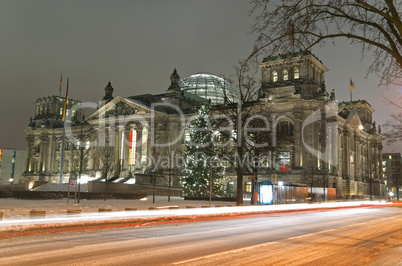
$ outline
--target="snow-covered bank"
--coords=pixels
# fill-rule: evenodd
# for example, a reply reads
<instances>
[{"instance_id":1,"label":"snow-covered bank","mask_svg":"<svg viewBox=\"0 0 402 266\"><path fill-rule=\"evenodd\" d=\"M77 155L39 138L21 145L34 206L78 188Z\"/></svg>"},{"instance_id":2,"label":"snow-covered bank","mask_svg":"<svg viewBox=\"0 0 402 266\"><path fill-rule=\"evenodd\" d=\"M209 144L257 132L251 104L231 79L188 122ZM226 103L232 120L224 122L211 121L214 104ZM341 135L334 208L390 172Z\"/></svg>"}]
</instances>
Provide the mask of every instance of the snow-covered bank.
<instances>
[{"instance_id":1,"label":"snow-covered bank","mask_svg":"<svg viewBox=\"0 0 402 266\"><path fill-rule=\"evenodd\" d=\"M46 216L59 215L66 215L68 209L81 210L82 214L98 212L99 209L110 209L113 211L123 211L127 208L136 208L139 210L148 210L149 207L176 206L180 208L185 208L188 206L200 207L209 205L209 201L186 201L182 198L176 197L171 197L171 201L169 202L167 196L157 196L154 204L151 196L146 200L127 200L107 199L106 201L102 200L83 200L81 199L79 204L74 204L74 199L70 199L67 205L67 199L53 200L28 200L4 198L0 198L0 210L3 214L3 219L5 220L9 219L28 218L31 210L41 210L46 211ZM218 202L214 201L211 205L222 205L226 206L236 204L233 202Z\"/></svg>"},{"instance_id":2,"label":"snow-covered bank","mask_svg":"<svg viewBox=\"0 0 402 266\"><path fill-rule=\"evenodd\" d=\"M317 204L287 204L283 205L235 206L230 203L212 202L212 208L201 208L209 206L209 202L197 201L185 201L181 198L172 197L170 202L167 201L167 197L157 197L155 202L136 200L82 200L80 204L67 204L65 200L48 200L38 201L7 199L0 199L1 206L0 211L4 213L4 217L0 224L0 231L11 230L20 230L26 226L33 226L38 227L55 224L61 224L65 225L71 223L81 225L85 222L96 222L141 219L153 219L157 218L168 219L174 219L178 217L222 216L230 215L262 213L298 211L307 211L316 209L361 207L370 206L392 206L391 202L367 201L339 202L333 202ZM46 211L46 218L40 218L32 219L28 216L31 210L37 210ZM75 215L67 215L67 209L81 210L81 214ZM112 212L99 212L99 209L111 209ZM125 211L126 208L137 208L137 211ZM147 210L150 207L161 207L157 210ZM185 208L191 206L196 208Z\"/></svg>"}]
</instances>

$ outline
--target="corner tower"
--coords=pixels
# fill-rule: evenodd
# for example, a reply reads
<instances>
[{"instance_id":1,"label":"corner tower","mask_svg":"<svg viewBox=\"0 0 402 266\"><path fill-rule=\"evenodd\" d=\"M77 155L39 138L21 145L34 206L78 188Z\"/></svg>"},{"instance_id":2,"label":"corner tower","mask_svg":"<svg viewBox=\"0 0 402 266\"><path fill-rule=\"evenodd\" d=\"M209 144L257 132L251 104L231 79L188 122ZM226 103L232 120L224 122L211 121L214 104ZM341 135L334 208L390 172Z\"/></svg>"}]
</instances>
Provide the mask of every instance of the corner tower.
<instances>
[{"instance_id":1,"label":"corner tower","mask_svg":"<svg viewBox=\"0 0 402 266\"><path fill-rule=\"evenodd\" d=\"M299 52L267 57L259 65L262 70L262 85L259 94L259 98L292 98L294 97L308 99L314 99L328 96L325 86L325 74L328 70L319 59L309 52Z\"/></svg>"},{"instance_id":2,"label":"corner tower","mask_svg":"<svg viewBox=\"0 0 402 266\"><path fill-rule=\"evenodd\" d=\"M103 98L104 102L105 100L107 104L109 102L114 99L113 94L114 88L112 86L110 80L105 88L105 96Z\"/></svg>"}]
</instances>

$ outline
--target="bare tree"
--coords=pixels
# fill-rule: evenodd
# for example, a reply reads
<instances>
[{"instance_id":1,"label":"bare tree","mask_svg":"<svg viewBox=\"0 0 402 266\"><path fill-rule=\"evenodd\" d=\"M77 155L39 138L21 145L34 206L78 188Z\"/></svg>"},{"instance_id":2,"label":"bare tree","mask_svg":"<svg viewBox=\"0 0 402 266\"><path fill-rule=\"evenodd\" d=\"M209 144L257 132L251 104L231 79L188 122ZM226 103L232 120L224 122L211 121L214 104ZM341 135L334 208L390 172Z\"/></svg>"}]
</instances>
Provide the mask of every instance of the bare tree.
<instances>
[{"instance_id":1,"label":"bare tree","mask_svg":"<svg viewBox=\"0 0 402 266\"><path fill-rule=\"evenodd\" d=\"M118 164L116 160L116 156L114 147L110 146L110 142L108 134L106 134L105 142L105 146L103 146L97 147L97 156L100 162L99 169L101 173L101 177L104 181L105 182L104 193L104 199L106 202L107 194L107 185L108 181L115 175Z\"/></svg>"},{"instance_id":2,"label":"bare tree","mask_svg":"<svg viewBox=\"0 0 402 266\"><path fill-rule=\"evenodd\" d=\"M338 38L345 38L350 39L352 44L361 45L361 53L363 58L367 52L372 52L374 59L366 74L375 73L380 77L381 84L397 83L397 79L402 78L402 31L401 10L402 2L391 0L375 0L371 1L357 0L284 0L280 1L266 0L250 0L254 6L250 13L256 16L255 22L252 28L258 35L252 55L253 56L264 50L269 53L288 52L295 49L302 50L307 50L318 44L324 45L327 40L333 41Z\"/></svg>"},{"instance_id":3,"label":"bare tree","mask_svg":"<svg viewBox=\"0 0 402 266\"><path fill-rule=\"evenodd\" d=\"M76 144L76 153L74 167L76 172L78 172L78 180L77 199L77 203L80 203L80 199L81 177L84 172L85 172L89 161L93 155L90 151L89 144L87 147L86 144L94 137L95 133L93 128L89 126L89 124L85 122L85 118L83 117L79 125L80 129L79 133L74 136L80 142Z\"/></svg>"},{"instance_id":4,"label":"bare tree","mask_svg":"<svg viewBox=\"0 0 402 266\"><path fill-rule=\"evenodd\" d=\"M313 187L317 185L316 184L318 180L317 171L318 170L313 167L309 167L311 168L305 168L303 172L303 178L304 182L306 182L310 188L310 202L312 202L313 200L317 200L313 197Z\"/></svg>"},{"instance_id":5,"label":"bare tree","mask_svg":"<svg viewBox=\"0 0 402 266\"><path fill-rule=\"evenodd\" d=\"M381 134L387 138L387 143L389 144L397 142L402 141L402 113L398 113L400 114L391 114L391 119L387 121L384 125L385 132Z\"/></svg>"},{"instance_id":6,"label":"bare tree","mask_svg":"<svg viewBox=\"0 0 402 266\"><path fill-rule=\"evenodd\" d=\"M236 204L239 205L243 204L243 177L246 170L246 167L249 162L249 140L247 135L245 134L248 121L253 114L253 108L258 96L258 84L250 72L249 68L248 61L242 61L235 68L235 80L231 84L236 86L238 91L239 99L231 99L225 96L224 105L217 111L226 118L223 121L218 119L216 122L219 127L226 127L233 128L233 132L225 130L219 130L220 134L221 142L229 141L228 145L222 145L218 150L218 156L221 158L231 156L230 161L236 173L237 184L236 193Z\"/></svg>"},{"instance_id":7,"label":"bare tree","mask_svg":"<svg viewBox=\"0 0 402 266\"><path fill-rule=\"evenodd\" d=\"M279 155L292 149L292 146L294 142L294 128L285 131L281 129L275 120L275 116L271 111L271 107L261 103L254 106L253 111L258 115L255 115L249 119L247 124L248 130L247 139L247 149L250 156L250 161L248 165L246 165L247 171L253 173L252 194L253 196L256 189L255 186L258 180L258 171L262 172L266 174L277 174L281 169L283 174L287 172L289 166L281 166L277 164L280 163ZM254 200L252 196L251 200L251 204L254 204ZM259 115L264 113L264 116Z\"/></svg>"},{"instance_id":8,"label":"bare tree","mask_svg":"<svg viewBox=\"0 0 402 266\"><path fill-rule=\"evenodd\" d=\"M178 156L183 153L182 152L179 148L176 149L172 146L174 145L170 145L162 152L162 156L166 158L165 162L162 166L161 164L161 169L159 169L162 177L167 181L168 185L168 202L170 202L171 194L171 189L173 184L174 178L178 176L180 174L180 170L178 169L178 165L175 163L179 161ZM170 143L170 139L169 137L169 141Z\"/></svg>"}]
</instances>

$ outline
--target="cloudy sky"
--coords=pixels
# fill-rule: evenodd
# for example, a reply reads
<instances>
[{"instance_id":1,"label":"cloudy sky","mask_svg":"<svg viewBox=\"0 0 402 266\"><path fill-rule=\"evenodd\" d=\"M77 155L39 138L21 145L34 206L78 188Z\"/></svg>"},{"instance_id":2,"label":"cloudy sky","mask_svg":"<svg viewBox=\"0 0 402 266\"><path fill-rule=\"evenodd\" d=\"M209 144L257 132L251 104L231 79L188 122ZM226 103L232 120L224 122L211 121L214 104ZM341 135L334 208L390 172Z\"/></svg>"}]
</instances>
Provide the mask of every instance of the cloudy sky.
<instances>
[{"instance_id":1,"label":"cloudy sky","mask_svg":"<svg viewBox=\"0 0 402 266\"><path fill-rule=\"evenodd\" d=\"M70 78L70 98L97 103L104 94L104 88L110 79L115 90L114 95L129 96L147 93L164 93L170 83L169 77L175 67L182 78L198 72L208 72L218 75L232 76L233 66L250 53L255 36L249 32L254 18L247 15L252 6L245 0L163 0L157 1L143 0L127 1L119 0L108 1L100 0L0 0L0 127L0 147L22 149L26 147L25 132L29 119L34 113L34 103L38 98L58 94L60 74ZM366 99L376 111L374 117L378 124L383 124L391 113L396 113L400 110L383 101L382 95L394 99L401 96L400 87L382 88L377 87L378 78L374 75L365 78L367 67L372 57L368 53L362 62L359 47L350 45L347 40L323 47L315 48L311 51L330 69L326 77L327 91L335 89L336 97L341 101L349 100L349 81L351 77L355 84L353 99ZM401 145L394 145L397 152L402 152ZM391 147L385 146L385 151L392 151ZM64 81L63 88L63 96L66 85Z\"/></svg>"}]
</instances>

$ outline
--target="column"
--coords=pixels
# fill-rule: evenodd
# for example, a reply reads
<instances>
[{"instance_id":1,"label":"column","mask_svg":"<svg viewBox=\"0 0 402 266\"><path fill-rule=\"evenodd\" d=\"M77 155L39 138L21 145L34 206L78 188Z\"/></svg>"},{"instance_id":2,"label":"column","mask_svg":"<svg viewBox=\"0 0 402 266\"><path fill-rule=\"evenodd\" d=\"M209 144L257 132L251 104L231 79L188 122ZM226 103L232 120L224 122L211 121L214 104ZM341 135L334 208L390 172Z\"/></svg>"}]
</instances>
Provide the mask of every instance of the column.
<instances>
[{"instance_id":1,"label":"column","mask_svg":"<svg viewBox=\"0 0 402 266\"><path fill-rule=\"evenodd\" d=\"M361 159L360 152L361 154L360 145L360 138L356 135L354 136L355 146L355 180L361 181L361 176L360 169Z\"/></svg>"},{"instance_id":2,"label":"column","mask_svg":"<svg viewBox=\"0 0 402 266\"><path fill-rule=\"evenodd\" d=\"M126 126L124 129L124 140L123 138L124 145L123 143L124 148L123 155L123 170L128 170L129 168L129 151L130 139L130 135L131 129L130 131L130 126Z\"/></svg>"},{"instance_id":3,"label":"column","mask_svg":"<svg viewBox=\"0 0 402 266\"><path fill-rule=\"evenodd\" d=\"M33 151L34 137L29 135L26 138L27 143L26 154L26 163L25 172L32 172L33 169L32 168Z\"/></svg>"},{"instance_id":4,"label":"column","mask_svg":"<svg viewBox=\"0 0 402 266\"><path fill-rule=\"evenodd\" d=\"M45 166L45 172L48 173L52 172L53 163L55 159L54 152L55 152L54 143L54 136L52 135L48 135L48 139L47 156L47 162Z\"/></svg>"},{"instance_id":5,"label":"column","mask_svg":"<svg viewBox=\"0 0 402 266\"><path fill-rule=\"evenodd\" d=\"M40 164L40 168L38 172L44 172L46 167L47 149L47 137L43 135L41 136L40 137Z\"/></svg>"},{"instance_id":6,"label":"column","mask_svg":"<svg viewBox=\"0 0 402 266\"><path fill-rule=\"evenodd\" d=\"M121 141L123 128L120 126L116 126L114 132L115 136L114 141L115 139L114 146L114 167L117 174L118 175L120 174L121 166L121 160Z\"/></svg>"},{"instance_id":7,"label":"column","mask_svg":"<svg viewBox=\"0 0 402 266\"><path fill-rule=\"evenodd\" d=\"M90 135L89 141L90 141L89 151L88 152L88 170L90 171L94 171L95 169L94 161L96 160L94 159L95 153L95 148L96 150L95 143L95 133L94 135Z\"/></svg>"},{"instance_id":8,"label":"column","mask_svg":"<svg viewBox=\"0 0 402 266\"><path fill-rule=\"evenodd\" d=\"M298 112L293 114L295 123L294 125L295 137L296 135L294 142L294 154L293 167L299 167L303 166L302 157L303 147L301 137L302 133L301 135L302 126L301 128L302 122L302 116L303 116L302 112Z\"/></svg>"},{"instance_id":9,"label":"column","mask_svg":"<svg viewBox=\"0 0 402 266\"><path fill-rule=\"evenodd\" d=\"M137 125L136 128L136 144L135 142L136 148L136 153L135 157L136 157L135 165L135 169L142 170L141 160L142 154L142 127L141 125Z\"/></svg>"},{"instance_id":10,"label":"column","mask_svg":"<svg viewBox=\"0 0 402 266\"><path fill-rule=\"evenodd\" d=\"M153 165L153 159L154 153L151 138L152 138L152 134L154 134L154 131L153 133L149 124L147 126L147 135L148 133L147 142L147 163L146 161L147 168L152 169Z\"/></svg>"},{"instance_id":11,"label":"column","mask_svg":"<svg viewBox=\"0 0 402 266\"><path fill-rule=\"evenodd\" d=\"M349 138L350 136L350 132L346 130L344 130L343 139L343 168L342 166L344 176L349 177L350 177L350 142Z\"/></svg>"},{"instance_id":12,"label":"column","mask_svg":"<svg viewBox=\"0 0 402 266\"><path fill-rule=\"evenodd\" d=\"M374 160L372 160L374 165L373 166L373 178L379 178L378 163L378 147L377 143L373 143L373 150L374 154L370 155L373 156Z\"/></svg>"}]
</instances>

